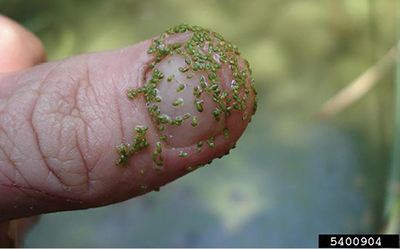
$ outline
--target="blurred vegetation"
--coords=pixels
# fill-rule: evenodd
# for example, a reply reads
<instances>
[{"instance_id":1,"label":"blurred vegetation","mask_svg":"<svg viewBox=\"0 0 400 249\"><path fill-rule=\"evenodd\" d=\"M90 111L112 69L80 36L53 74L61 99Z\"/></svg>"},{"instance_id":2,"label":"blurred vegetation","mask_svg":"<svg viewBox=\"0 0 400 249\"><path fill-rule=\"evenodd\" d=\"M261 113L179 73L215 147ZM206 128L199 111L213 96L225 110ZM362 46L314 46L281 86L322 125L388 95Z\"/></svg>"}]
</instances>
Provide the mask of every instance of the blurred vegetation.
<instances>
[{"instance_id":1,"label":"blurred vegetation","mask_svg":"<svg viewBox=\"0 0 400 249\"><path fill-rule=\"evenodd\" d=\"M400 217L396 212L386 217L384 211L392 152L394 115L395 70L391 69L372 90L344 111L329 119L323 120L314 119L314 115L324 103L379 60L396 42L396 0L208 0L202 1L170 0L116 0L112 1L42 0L0 0L0 13L15 19L40 37L47 49L49 60L56 60L76 54L123 47L157 35L167 28L184 22L214 29L239 46L243 54L251 63L259 92L259 111L231 155L169 185L158 193L154 193L120 204L93 210L46 215L29 236L26 246L53 247L118 246L141 247L198 247L316 247L318 233L374 233L382 231Z\"/></svg>"}]
</instances>

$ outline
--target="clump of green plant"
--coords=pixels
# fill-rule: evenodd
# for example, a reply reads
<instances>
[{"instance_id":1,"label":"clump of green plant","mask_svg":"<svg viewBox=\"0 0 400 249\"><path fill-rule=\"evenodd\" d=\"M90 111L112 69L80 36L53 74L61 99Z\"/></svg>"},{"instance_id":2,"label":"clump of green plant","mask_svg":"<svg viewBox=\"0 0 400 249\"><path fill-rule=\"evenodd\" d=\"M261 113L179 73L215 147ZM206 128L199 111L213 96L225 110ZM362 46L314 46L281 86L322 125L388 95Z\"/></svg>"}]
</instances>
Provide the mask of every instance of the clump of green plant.
<instances>
[{"instance_id":1,"label":"clump of green plant","mask_svg":"<svg viewBox=\"0 0 400 249\"><path fill-rule=\"evenodd\" d=\"M168 138L165 133L165 126L179 126L188 121L192 127L199 127L198 117L204 113L209 114L215 121L220 122L225 118L230 116L233 111L241 113L243 121L250 119L257 109L257 94L248 61L240 58L240 52L238 48L219 34L208 29L183 24L172 28L168 29L158 38L153 40L147 53L155 58L149 63L150 77L141 88L127 90L127 98L136 99L139 95L143 96L149 113L154 121L159 133L159 140L156 145L156 149L153 153L153 162L155 163L157 172L162 172L163 161L162 150L163 144L168 143ZM165 79L169 82L173 81L177 75L173 74L167 75L158 68L159 63L173 55L183 57L186 66L178 68L179 73L185 74L187 82L181 83L176 90L177 94L186 91L185 85L189 84L193 85L193 95L195 99L193 103L185 103L181 97L167 104L159 95L159 85L161 80ZM138 152L149 146L145 138L147 127L136 130L138 134L135 138L132 146L122 145L116 149L120 156L116 165L128 166L128 159ZM195 112L173 117L162 111L165 105L171 105L177 107L185 104L193 104ZM220 71L224 68L231 70L232 78L230 87L223 86L220 77ZM196 153L202 153L203 143L212 149L219 145L214 142L216 134L212 134L208 140L198 142ZM190 34L185 42L167 43L167 36ZM211 110L205 110L205 95L211 96L216 107ZM252 111L245 107L250 93L254 98L254 106ZM178 156L183 159L190 156L188 152L180 151ZM225 139L229 138L229 129L225 126L223 133ZM193 170L204 165L190 166L187 170ZM194 80L194 74L202 74L198 80Z\"/></svg>"}]
</instances>

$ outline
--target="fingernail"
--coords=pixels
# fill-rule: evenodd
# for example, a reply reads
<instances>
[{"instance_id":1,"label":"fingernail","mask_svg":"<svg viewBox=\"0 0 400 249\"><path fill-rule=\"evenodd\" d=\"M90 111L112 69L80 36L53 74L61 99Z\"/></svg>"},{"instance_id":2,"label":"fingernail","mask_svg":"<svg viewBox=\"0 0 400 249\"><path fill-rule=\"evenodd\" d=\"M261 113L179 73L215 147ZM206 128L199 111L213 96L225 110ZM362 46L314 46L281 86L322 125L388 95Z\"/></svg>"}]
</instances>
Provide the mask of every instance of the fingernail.
<instances>
[{"instance_id":1,"label":"fingernail","mask_svg":"<svg viewBox=\"0 0 400 249\"><path fill-rule=\"evenodd\" d=\"M211 136L229 132L227 121L231 115L240 115L245 123L254 114L254 110L247 105L250 101L253 108L255 92L248 63L240 57L240 53L237 47L216 33L199 27L193 27L186 25L182 25L175 28L167 30L160 38L153 41L148 53L155 56L155 60L151 62L145 78L147 95L146 102L151 115L166 143L174 147L183 147L192 145ZM250 95L254 99L249 99Z\"/></svg>"},{"instance_id":2,"label":"fingernail","mask_svg":"<svg viewBox=\"0 0 400 249\"><path fill-rule=\"evenodd\" d=\"M162 165L162 148L168 147L176 149L178 157L187 157L193 150L187 151L178 149L197 145L196 154L201 153L203 146L216 149L220 146L231 148L244 130L255 112L257 105L256 92L251 75L251 70L247 61L242 58L237 47L217 33L200 27L183 24L174 28L169 29L157 39L153 40L147 52L154 59L149 63L144 82L144 87L129 91L128 97L135 98L140 94L144 95L147 109L156 129L159 133L157 145L153 160L160 166ZM221 137L225 139L216 139Z\"/></svg>"}]
</instances>

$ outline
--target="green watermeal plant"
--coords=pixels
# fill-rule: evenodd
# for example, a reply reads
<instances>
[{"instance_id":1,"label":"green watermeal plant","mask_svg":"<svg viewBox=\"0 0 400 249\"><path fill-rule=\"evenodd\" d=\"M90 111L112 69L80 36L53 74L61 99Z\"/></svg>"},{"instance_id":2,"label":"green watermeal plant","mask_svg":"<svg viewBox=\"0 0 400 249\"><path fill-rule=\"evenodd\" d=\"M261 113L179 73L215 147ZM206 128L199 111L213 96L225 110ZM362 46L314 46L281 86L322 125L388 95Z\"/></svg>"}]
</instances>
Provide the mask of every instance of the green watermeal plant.
<instances>
[{"instance_id":1,"label":"green watermeal plant","mask_svg":"<svg viewBox=\"0 0 400 249\"><path fill-rule=\"evenodd\" d=\"M202 127L201 115L211 115L212 119L223 126L222 132L225 140L229 139L229 131L225 122L234 111L240 113L243 121L250 122L252 116L257 110L257 94L254 84L254 80L251 76L252 72L248 61L240 57L240 52L237 46L226 40L218 33L201 27L183 24L166 30L163 34L153 41L147 52L154 58L148 65L148 73L143 87L127 90L127 98L133 100L143 95L149 114L154 121L159 134L152 156L156 172L161 173L163 165L163 146L169 143L170 136L167 131L170 127L176 127L188 124L195 129ZM116 165L125 167L129 165L129 158L149 147L149 143L146 139L146 133L149 127L139 126L135 128L136 134L132 144L122 144L117 147L118 158ZM212 148L218 147L215 137L217 131L206 139L200 140L196 143L197 147L195 154L201 153L205 146ZM163 100L160 88L162 84L172 84L167 87L174 87L177 97L170 102ZM176 73L167 74L162 69L162 63L173 63L178 56L185 62L177 68ZM163 110L171 108L179 108L188 105L193 105L192 111L179 115ZM181 150L177 150L179 160L190 157L190 153ZM222 84L222 77L227 74L229 69L230 84ZM169 38L175 36L185 36L184 40L171 41ZM250 109L247 104L251 95L254 106ZM179 95L184 93L187 95L189 90L192 96L188 99ZM189 171L205 165L188 166ZM234 148L235 144L230 142L229 149ZM142 191L147 190L144 185Z\"/></svg>"}]
</instances>

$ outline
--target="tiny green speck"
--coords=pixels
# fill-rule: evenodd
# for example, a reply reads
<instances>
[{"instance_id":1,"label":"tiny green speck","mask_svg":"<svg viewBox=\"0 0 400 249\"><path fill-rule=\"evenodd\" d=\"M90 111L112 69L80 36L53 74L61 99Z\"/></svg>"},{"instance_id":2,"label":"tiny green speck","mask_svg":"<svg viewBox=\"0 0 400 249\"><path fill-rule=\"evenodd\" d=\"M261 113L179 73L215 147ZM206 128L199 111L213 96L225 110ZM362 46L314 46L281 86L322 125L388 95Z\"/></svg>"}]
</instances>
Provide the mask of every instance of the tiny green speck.
<instances>
[{"instance_id":1,"label":"tiny green speck","mask_svg":"<svg viewBox=\"0 0 400 249\"><path fill-rule=\"evenodd\" d=\"M180 84L176 91L178 92L182 91L185 87L185 85L184 84Z\"/></svg>"},{"instance_id":2,"label":"tiny green speck","mask_svg":"<svg viewBox=\"0 0 400 249\"><path fill-rule=\"evenodd\" d=\"M129 99L133 99L137 97L138 93L134 90L130 89L127 94L127 96Z\"/></svg>"},{"instance_id":3,"label":"tiny green speck","mask_svg":"<svg viewBox=\"0 0 400 249\"><path fill-rule=\"evenodd\" d=\"M181 157L182 158L187 156L188 154L189 153L185 153L181 151L180 150L179 157Z\"/></svg>"},{"instance_id":4,"label":"tiny green speck","mask_svg":"<svg viewBox=\"0 0 400 249\"><path fill-rule=\"evenodd\" d=\"M197 109L197 111L202 112L203 112L204 108L203 110L204 101L202 100L195 100L195 105Z\"/></svg>"},{"instance_id":5,"label":"tiny green speck","mask_svg":"<svg viewBox=\"0 0 400 249\"><path fill-rule=\"evenodd\" d=\"M172 75L170 75L167 79L168 83L169 81L170 83L175 76L173 73Z\"/></svg>"},{"instance_id":6,"label":"tiny green speck","mask_svg":"<svg viewBox=\"0 0 400 249\"><path fill-rule=\"evenodd\" d=\"M193 127L197 126L198 122L197 117L193 117L192 120L191 124Z\"/></svg>"},{"instance_id":7,"label":"tiny green speck","mask_svg":"<svg viewBox=\"0 0 400 249\"><path fill-rule=\"evenodd\" d=\"M181 99L179 99L175 101L171 104L174 106L178 106L183 104L183 100Z\"/></svg>"},{"instance_id":8,"label":"tiny green speck","mask_svg":"<svg viewBox=\"0 0 400 249\"><path fill-rule=\"evenodd\" d=\"M215 148L215 145L213 141L212 143L209 139L207 142L207 143L209 146L213 148L214 146Z\"/></svg>"},{"instance_id":9,"label":"tiny green speck","mask_svg":"<svg viewBox=\"0 0 400 249\"><path fill-rule=\"evenodd\" d=\"M186 68L179 67L178 70L183 73L187 72L187 71L190 69Z\"/></svg>"},{"instance_id":10,"label":"tiny green speck","mask_svg":"<svg viewBox=\"0 0 400 249\"><path fill-rule=\"evenodd\" d=\"M147 186L143 186L143 184L140 188L142 192L147 192L145 191L149 188Z\"/></svg>"},{"instance_id":11,"label":"tiny green speck","mask_svg":"<svg viewBox=\"0 0 400 249\"><path fill-rule=\"evenodd\" d=\"M223 131L224 135L224 138L227 139L229 138L229 133L228 129L224 129L224 133Z\"/></svg>"}]
</instances>

